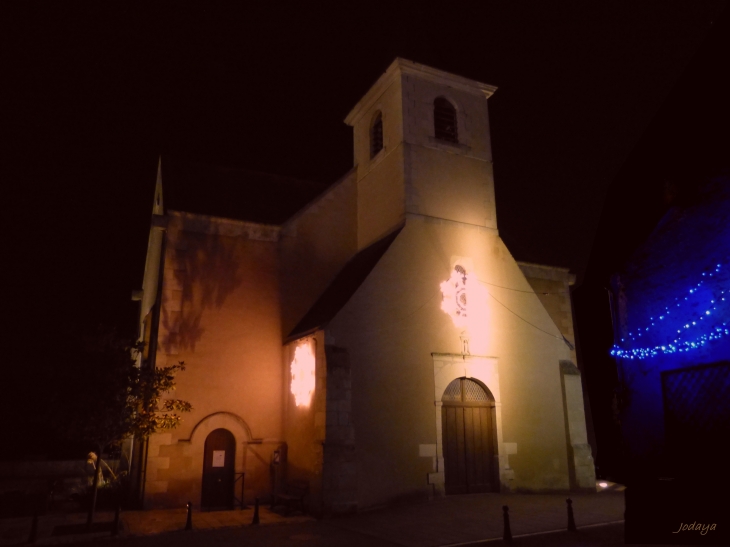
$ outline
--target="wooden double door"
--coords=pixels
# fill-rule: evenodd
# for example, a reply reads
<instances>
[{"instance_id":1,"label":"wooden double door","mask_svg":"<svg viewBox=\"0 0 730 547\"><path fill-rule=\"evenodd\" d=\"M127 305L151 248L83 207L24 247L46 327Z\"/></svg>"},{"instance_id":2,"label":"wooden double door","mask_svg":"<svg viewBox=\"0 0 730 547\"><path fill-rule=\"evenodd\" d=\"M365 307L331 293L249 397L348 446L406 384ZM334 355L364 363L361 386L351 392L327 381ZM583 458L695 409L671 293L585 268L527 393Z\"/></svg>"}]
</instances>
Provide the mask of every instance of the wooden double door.
<instances>
[{"instance_id":1,"label":"wooden double door","mask_svg":"<svg viewBox=\"0 0 730 547\"><path fill-rule=\"evenodd\" d=\"M461 378L452 382L444 392L442 411L442 437L445 468L445 486L447 494L459 494L498 491L496 475L494 421L494 403L492 397L481 385L471 379Z\"/></svg>"}]
</instances>

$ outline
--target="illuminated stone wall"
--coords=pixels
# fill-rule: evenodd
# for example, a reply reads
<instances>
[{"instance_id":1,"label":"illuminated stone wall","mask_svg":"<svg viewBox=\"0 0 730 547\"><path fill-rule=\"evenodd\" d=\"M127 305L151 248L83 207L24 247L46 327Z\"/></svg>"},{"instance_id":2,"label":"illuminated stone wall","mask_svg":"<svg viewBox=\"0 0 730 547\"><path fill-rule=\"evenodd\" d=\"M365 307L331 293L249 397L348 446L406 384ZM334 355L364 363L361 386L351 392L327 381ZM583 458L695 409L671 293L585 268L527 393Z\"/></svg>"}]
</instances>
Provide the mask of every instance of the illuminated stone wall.
<instances>
[{"instance_id":1,"label":"illuminated stone wall","mask_svg":"<svg viewBox=\"0 0 730 547\"><path fill-rule=\"evenodd\" d=\"M487 98L495 88L400 59L394 62L349 114L345 122L353 126L355 163L358 175L358 247L363 248L383 236L401 223L408 212L496 228L496 215L487 106ZM433 102L436 97L446 97L456 107L459 143L449 143L434 138ZM384 149L374 157L370 157L369 136L371 121L378 111L383 115Z\"/></svg>"},{"instance_id":2,"label":"illuminated stone wall","mask_svg":"<svg viewBox=\"0 0 730 547\"><path fill-rule=\"evenodd\" d=\"M591 426L586 417L590 416L589 401L583 398L585 388L581 373L577 366L570 287L575 283L575 276L566 268L553 267L523 262L519 262L520 268L561 334L574 346L570 351L571 360L561 360L561 381L563 392L563 401L566 426L568 430L568 439L567 443L571 488L591 489L595 487L595 474L593 457L588 430Z\"/></svg>"},{"instance_id":3,"label":"illuminated stone wall","mask_svg":"<svg viewBox=\"0 0 730 547\"><path fill-rule=\"evenodd\" d=\"M323 514L338 514L355 512L358 507L358 481L355 449L356 443L352 409L352 371L349 353L341 348L329 345L325 349L327 362L326 413L326 436L324 444Z\"/></svg>"},{"instance_id":4,"label":"illuminated stone wall","mask_svg":"<svg viewBox=\"0 0 730 547\"><path fill-rule=\"evenodd\" d=\"M249 503L255 496L268 497L271 491L269 462L273 451L282 443L282 358L277 249L280 228L182 213L169 212L157 359L158 368L183 360L187 369L178 375L175 397L190 401L194 410L185 416L182 425L170 433L153 436L150 441L146 473L145 500L147 507L182 506L190 499L197 507L200 502L204 438L215 426L230 429L236 440L236 472L246 472L246 498Z\"/></svg>"},{"instance_id":5,"label":"illuminated stone wall","mask_svg":"<svg viewBox=\"0 0 730 547\"><path fill-rule=\"evenodd\" d=\"M570 273L567 268L554 267L523 262L517 262L531 287L562 334L572 343L576 339L573 324L573 315L571 303L571 288L575 282L575 274ZM575 350L571 350L572 361L577 363Z\"/></svg>"},{"instance_id":6,"label":"illuminated stone wall","mask_svg":"<svg viewBox=\"0 0 730 547\"><path fill-rule=\"evenodd\" d=\"M434 416L434 365L431 353L462 354L461 331L441 308L440 283L450 276L452 256L471 258L477 278L492 283L484 300L473 304L485 307L487 321L470 336L470 354L495 360L500 386L493 385L493 378L478 378L494 393L500 393L502 446L498 446L503 490L551 491L569 489L567 438L559 362L572 357L557 328L495 231L485 228L413 217L358 291L327 329L337 346L348 349L352 365L352 420L355 432L361 508L406 496L427 497L435 489L424 478L441 470L426 445L437 445L437 426ZM466 366L459 373L469 376ZM496 288L509 287L522 292Z\"/></svg>"},{"instance_id":7,"label":"illuminated stone wall","mask_svg":"<svg viewBox=\"0 0 730 547\"><path fill-rule=\"evenodd\" d=\"M433 82L416 75L404 74L403 79L403 92L406 185L407 201L406 208L408 212L493 228L497 228L487 103L487 99L482 89L452 87L440 82ZM459 144L445 142L434 138L433 115L434 98L444 96L456 107Z\"/></svg>"},{"instance_id":8,"label":"illuminated stone wall","mask_svg":"<svg viewBox=\"0 0 730 547\"><path fill-rule=\"evenodd\" d=\"M305 480L310 484L309 510L316 514L322 514L322 481L326 417L327 407L326 401L327 387L327 368L323 332L319 331L313 335L293 342L285 346L284 357L284 380L285 384L284 403L284 428L287 445L287 458L284 477L286 481ZM310 403L298 405L291 391L291 365L298 345L308 345L313 349L315 357L315 387Z\"/></svg>"},{"instance_id":9,"label":"illuminated stone wall","mask_svg":"<svg viewBox=\"0 0 730 547\"><path fill-rule=\"evenodd\" d=\"M405 227L362 286L330 324L326 333L336 346L349 352L352 370L352 421L356 443L359 507L366 507L401 498L430 496L443 492L443 457L438 420L433 411L441 402L433 387L453 380L442 375L471 375L499 395L496 414L499 429L498 454L501 490L551 491L594 486L592 460L585 433L582 392L561 370L561 361L575 363L575 355L562 336L573 339L569 297L542 301L497 234L487 100L495 88L398 59L355 107L346 120L354 129L358 180L359 248L405 221ZM459 263L480 286L469 291L469 328L456 322L441 309L441 283L449 279ZM402 129L391 130L391 156L396 156L391 165L378 155L371 159L366 144L369 121L378 109L385 118L402 121ZM437 97L446 97L457 110L458 144L435 139L433 104ZM401 215L390 212L377 218L379 224L361 222L368 215L375 215L383 198L401 207ZM565 285L563 271L557 280L534 274L532 283ZM434 354L457 357L435 361ZM401 103L392 105L397 94Z\"/></svg>"},{"instance_id":10,"label":"illuminated stone wall","mask_svg":"<svg viewBox=\"0 0 730 547\"><path fill-rule=\"evenodd\" d=\"M282 331L284 338L308 310L342 267L357 252L357 177L354 169L334 184L312 203L286 222L282 227L279 245L281 283Z\"/></svg>"},{"instance_id":11,"label":"illuminated stone wall","mask_svg":"<svg viewBox=\"0 0 730 547\"><path fill-rule=\"evenodd\" d=\"M403 128L401 83L399 74L390 67L385 77L379 80L347 117L346 123L353 126L354 152L354 162L357 174L357 227L358 249L364 248L385 235L402 222L405 210ZM383 149L374 157L370 157L370 129L372 120L377 112L381 112L383 124Z\"/></svg>"},{"instance_id":12,"label":"illuminated stone wall","mask_svg":"<svg viewBox=\"0 0 730 547\"><path fill-rule=\"evenodd\" d=\"M272 472L277 486L299 479L310 481L310 510L316 514L354 511L401 499L431 497L444 493L444 456L439 422L442 391L453 379L465 376L479 380L495 397L497 487L502 491L553 491L589 485L593 479L591 454L587 446L579 378L569 366L576 358L562 336L573 342L569 298L545 299L534 292L542 286L565 285L566 272L534 265L529 281L497 233L487 103L494 87L397 59L345 120L353 127L355 168L280 227L169 212L157 366L184 359L188 369L180 375L177 397L190 401L195 409L177 431L150 439L145 488L148 506L175 506L200 500L203 446L207 434L220 426L232 431L237 443L236 472L246 471L246 501L272 494ZM345 305L294 341L288 336L352 257L399 226L405 226ZM298 344L311 344L315 355L315 388L309 404L298 404L291 390L291 366ZM456 322L442 308L441 284L450 279L457 266L467 270L467 323ZM456 107L460 143L447 143L434 138L433 100L443 95ZM383 149L370 158L369 130L377 111L383 119ZM281 448L285 457L281 466L271 466L273 450Z\"/></svg>"}]
</instances>

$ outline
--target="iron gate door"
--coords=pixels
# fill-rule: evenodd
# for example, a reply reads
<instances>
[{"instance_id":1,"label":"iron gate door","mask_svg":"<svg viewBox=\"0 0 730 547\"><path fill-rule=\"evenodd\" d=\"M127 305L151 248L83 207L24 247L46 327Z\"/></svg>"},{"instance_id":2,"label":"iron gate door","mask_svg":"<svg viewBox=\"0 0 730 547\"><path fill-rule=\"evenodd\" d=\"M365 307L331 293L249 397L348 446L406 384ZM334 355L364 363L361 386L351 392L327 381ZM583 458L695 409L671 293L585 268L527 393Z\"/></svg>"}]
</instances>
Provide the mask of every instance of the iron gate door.
<instances>
[{"instance_id":1,"label":"iron gate door","mask_svg":"<svg viewBox=\"0 0 730 547\"><path fill-rule=\"evenodd\" d=\"M705 471L714 468L718 470L726 468L727 456L727 436L730 431L730 362L725 361L707 365L703 365L665 371L661 375L664 404L665 434L665 449L674 473L688 473L687 462L694 461L700 452Z\"/></svg>"}]
</instances>

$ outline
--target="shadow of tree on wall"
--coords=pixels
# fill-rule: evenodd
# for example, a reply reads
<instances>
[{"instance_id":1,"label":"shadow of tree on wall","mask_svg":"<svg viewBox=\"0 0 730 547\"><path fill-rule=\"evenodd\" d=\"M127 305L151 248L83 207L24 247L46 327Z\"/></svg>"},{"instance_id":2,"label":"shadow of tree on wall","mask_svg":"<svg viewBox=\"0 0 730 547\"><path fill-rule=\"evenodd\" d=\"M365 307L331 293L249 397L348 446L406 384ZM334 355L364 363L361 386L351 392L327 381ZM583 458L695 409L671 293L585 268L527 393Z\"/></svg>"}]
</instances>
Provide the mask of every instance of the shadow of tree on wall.
<instances>
[{"instance_id":1,"label":"shadow of tree on wall","mask_svg":"<svg viewBox=\"0 0 730 547\"><path fill-rule=\"evenodd\" d=\"M179 349L189 349L194 351L196 343L201 339L205 331L200 325L203 309L193 310L188 310L183 316L182 312L169 312L163 307L160 320L166 331L165 335L159 339L163 349L166 354L177 354Z\"/></svg>"},{"instance_id":2,"label":"shadow of tree on wall","mask_svg":"<svg viewBox=\"0 0 730 547\"><path fill-rule=\"evenodd\" d=\"M221 308L232 293L242 284L241 257L236 238L221 232L221 224L214 219L197 217L192 221L183 217L181 229L168 235L166 254L166 277L163 287L160 323L164 330L161 334L160 343L166 353L175 354L179 349L194 350L206 330L201 325L202 317L206 310ZM179 288L168 290L168 286Z\"/></svg>"}]
</instances>

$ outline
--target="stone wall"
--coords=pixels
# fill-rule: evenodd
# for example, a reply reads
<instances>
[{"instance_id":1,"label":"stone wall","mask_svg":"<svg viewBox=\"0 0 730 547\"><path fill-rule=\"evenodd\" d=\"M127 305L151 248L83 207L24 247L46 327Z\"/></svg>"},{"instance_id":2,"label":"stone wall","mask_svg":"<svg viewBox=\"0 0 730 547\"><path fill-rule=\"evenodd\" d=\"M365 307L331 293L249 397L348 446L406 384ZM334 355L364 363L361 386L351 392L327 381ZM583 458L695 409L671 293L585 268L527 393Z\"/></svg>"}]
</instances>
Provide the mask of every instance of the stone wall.
<instances>
[{"instance_id":1,"label":"stone wall","mask_svg":"<svg viewBox=\"0 0 730 547\"><path fill-rule=\"evenodd\" d=\"M287 446L287 456L283 482L288 483L295 480L309 482L309 495L306 501L310 513L318 516L322 514L322 483L326 419L327 367L325 352L324 334L321 330L310 336L296 340L285 346L284 373L285 383L284 406L284 433ZM291 390L291 366L296 348L300 344L311 344L315 354L315 387L310 404L297 405Z\"/></svg>"},{"instance_id":2,"label":"stone wall","mask_svg":"<svg viewBox=\"0 0 730 547\"><path fill-rule=\"evenodd\" d=\"M272 494L271 463L273 451L282 443L281 402L282 393L280 299L278 280L278 227L171 211L168 216L156 365L162 367L183 361L187 369L176 376L177 387L173 396L190 402L194 410L182 416L182 423L177 429L150 437L146 455L144 502L147 508L182 506L188 501L200 506L205 438L213 426L229 429L236 441L235 473L246 473L246 502L252 502L254 497L267 498Z\"/></svg>"},{"instance_id":3,"label":"stone wall","mask_svg":"<svg viewBox=\"0 0 730 547\"><path fill-rule=\"evenodd\" d=\"M351 367L348 352L344 349L329 345L325 349L327 358L326 435L324 451L323 501L325 514L339 514L357 511L357 474L355 454L355 430L352 418L352 402Z\"/></svg>"}]
</instances>

